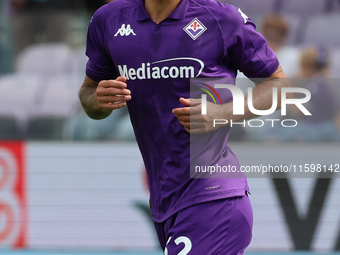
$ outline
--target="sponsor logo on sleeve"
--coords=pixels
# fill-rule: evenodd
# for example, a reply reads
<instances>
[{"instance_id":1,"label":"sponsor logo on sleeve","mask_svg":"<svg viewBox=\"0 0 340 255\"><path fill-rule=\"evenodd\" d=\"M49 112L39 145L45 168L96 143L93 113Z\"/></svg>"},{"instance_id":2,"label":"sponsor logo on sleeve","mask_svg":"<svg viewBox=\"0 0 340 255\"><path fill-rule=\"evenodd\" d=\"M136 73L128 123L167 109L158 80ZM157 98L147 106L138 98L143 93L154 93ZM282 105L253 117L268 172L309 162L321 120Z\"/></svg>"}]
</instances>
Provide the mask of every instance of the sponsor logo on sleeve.
<instances>
[{"instance_id":1,"label":"sponsor logo on sleeve","mask_svg":"<svg viewBox=\"0 0 340 255\"><path fill-rule=\"evenodd\" d=\"M241 15L244 20L244 24L246 24L249 18L245 13L244 14L240 8L238 8L238 11Z\"/></svg>"}]
</instances>

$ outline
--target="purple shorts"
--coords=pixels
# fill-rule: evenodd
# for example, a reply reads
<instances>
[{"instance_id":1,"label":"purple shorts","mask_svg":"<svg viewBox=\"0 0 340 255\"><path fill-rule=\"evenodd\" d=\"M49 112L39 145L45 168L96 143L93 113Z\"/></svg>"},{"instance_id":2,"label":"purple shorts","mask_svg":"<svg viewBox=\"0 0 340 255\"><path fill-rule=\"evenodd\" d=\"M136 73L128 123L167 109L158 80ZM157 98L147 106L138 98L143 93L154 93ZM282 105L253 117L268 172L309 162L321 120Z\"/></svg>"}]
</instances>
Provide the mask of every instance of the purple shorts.
<instances>
[{"instance_id":1,"label":"purple shorts","mask_svg":"<svg viewBox=\"0 0 340 255\"><path fill-rule=\"evenodd\" d=\"M247 195L240 197L235 197L207 202L195 205L187 208L179 212L168 219L164 222L155 224L158 237L165 255L241 255L250 243L252 236L253 215L251 203Z\"/></svg>"}]
</instances>

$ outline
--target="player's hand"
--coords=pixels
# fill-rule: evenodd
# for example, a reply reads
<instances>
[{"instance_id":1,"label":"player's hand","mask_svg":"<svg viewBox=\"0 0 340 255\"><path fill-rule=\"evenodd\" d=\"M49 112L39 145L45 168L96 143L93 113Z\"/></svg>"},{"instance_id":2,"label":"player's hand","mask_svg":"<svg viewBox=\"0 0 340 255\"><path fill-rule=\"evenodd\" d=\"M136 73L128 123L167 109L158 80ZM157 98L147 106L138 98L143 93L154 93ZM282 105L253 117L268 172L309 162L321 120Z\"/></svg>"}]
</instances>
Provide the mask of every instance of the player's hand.
<instances>
[{"instance_id":1,"label":"player's hand","mask_svg":"<svg viewBox=\"0 0 340 255\"><path fill-rule=\"evenodd\" d=\"M99 107L105 109L112 110L121 108L125 106L127 101L131 100L131 91L127 89L126 78L127 77L121 76L123 77L119 77L115 80L104 80L99 82L96 91L95 95L97 99Z\"/></svg>"},{"instance_id":2,"label":"player's hand","mask_svg":"<svg viewBox=\"0 0 340 255\"><path fill-rule=\"evenodd\" d=\"M191 134L196 134L205 133L216 130L221 125L213 126L214 122L213 123L214 119L224 119L226 115L226 111L229 105L220 106L222 105L216 105L210 102L207 102L207 115L201 115L201 99L188 99L180 98L179 101L186 107L181 108L177 108L172 111L175 115L180 123L184 126L185 130Z\"/></svg>"}]
</instances>

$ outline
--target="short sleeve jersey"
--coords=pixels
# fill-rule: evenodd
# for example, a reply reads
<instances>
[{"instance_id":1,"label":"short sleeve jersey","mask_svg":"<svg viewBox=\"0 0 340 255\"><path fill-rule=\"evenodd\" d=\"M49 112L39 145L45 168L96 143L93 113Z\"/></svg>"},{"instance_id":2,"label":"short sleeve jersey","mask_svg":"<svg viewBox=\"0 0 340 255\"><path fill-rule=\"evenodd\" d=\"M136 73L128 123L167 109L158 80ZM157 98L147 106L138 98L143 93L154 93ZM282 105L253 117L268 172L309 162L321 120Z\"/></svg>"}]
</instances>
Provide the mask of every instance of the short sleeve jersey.
<instances>
[{"instance_id":1,"label":"short sleeve jersey","mask_svg":"<svg viewBox=\"0 0 340 255\"><path fill-rule=\"evenodd\" d=\"M277 58L267 44L263 36L256 31L254 23L236 7L211 0L182 0L174 11L159 24L154 23L146 11L142 0L116 0L100 8L93 17L89 25L86 54L89 58L86 71L87 76L96 81L126 76L128 89L130 88L132 99L127 103L137 142L147 170L150 193L151 213L154 221L161 222L180 210L195 204L218 199L244 195L249 189L245 178L216 179L212 178L190 178L190 136L171 111L176 108L183 107L179 101L179 97L190 98L190 78L235 78L238 69L251 78L265 78L273 74L279 65ZM237 158L227 145L230 128L227 126L206 134L207 143L200 148L204 155L201 159L208 165L214 163L239 166ZM224 102L231 101L231 95L225 95Z\"/></svg>"}]
</instances>

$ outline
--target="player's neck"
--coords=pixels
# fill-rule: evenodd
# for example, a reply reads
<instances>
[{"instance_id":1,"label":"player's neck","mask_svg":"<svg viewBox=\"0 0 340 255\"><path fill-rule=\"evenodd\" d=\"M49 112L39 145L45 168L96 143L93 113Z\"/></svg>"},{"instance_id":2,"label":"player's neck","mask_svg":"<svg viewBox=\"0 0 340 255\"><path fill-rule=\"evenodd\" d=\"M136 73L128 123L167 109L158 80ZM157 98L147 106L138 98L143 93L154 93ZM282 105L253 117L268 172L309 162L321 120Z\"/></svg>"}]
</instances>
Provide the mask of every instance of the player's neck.
<instances>
[{"instance_id":1,"label":"player's neck","mask_svg":"<svg viewBox=\"0 0 340 255\"><path fill-rule=\"evenodd\" d=\"M175 9L177 7L181 0L145 0L145 7L147 12L153 21L157 24L158 24L169 16Z\"/></svg>"}]
</instances>

